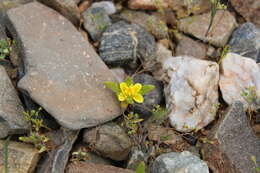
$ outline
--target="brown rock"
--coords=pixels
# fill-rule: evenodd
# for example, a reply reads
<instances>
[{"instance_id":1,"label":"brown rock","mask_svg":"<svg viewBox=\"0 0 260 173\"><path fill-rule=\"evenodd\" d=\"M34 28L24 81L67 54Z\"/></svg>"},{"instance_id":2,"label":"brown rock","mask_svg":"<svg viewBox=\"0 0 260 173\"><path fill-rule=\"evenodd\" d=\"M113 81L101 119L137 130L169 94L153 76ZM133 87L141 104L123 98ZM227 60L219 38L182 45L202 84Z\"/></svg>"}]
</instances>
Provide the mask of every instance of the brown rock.
<instances>
[{"instance_id":1,"label":"brown rock","mask_svg":"<svg viewBox=\"0 0 260 173\"><path fill-rule=\"evenodd\" d=\"M151 10L155 10L159 8L164 8L168 7L168 3L167 1L169 0L129 0L128 2L128 6L130 9L134 9Z\"/></svg>"},{"instance_id":2,"label":"brown rock","mask_svg":"<svg viewBox=\"0 0 260 173\"><path fill-rule=\"evenodd\" d=\"M8 146L8 160L9 172L12 173L32 173L34 170L36 166L39 159L39 155L38 150L34 148L30 145L22 143L14 142L11 141ZM4 172L3 152L3 147L5 143L5 141L0 140L0 172Z\"/></svg>"},{"instance_id":3,"label":"brown rock","mask_svg":"<svg viewBox=\"0 0 260 173\"><path fill-rule=\"evenodd\" d=\"M104 165L100 164L96 164L83 162L78 162L80 163L73 163L69 164L67 168L66 173L133 173L135 172L127 169L124 169L112 166Z\"/></svg>"},{"instance_id":4,"label":"brown rock","mask_svg":"<svg viewBox=\"0 0 260 173\"><path fill-rule=\"evenodd\" d=\"M199 39L219 47L223 47L227 42L233 31L237 25L235 18L232 14L227 11L224 11L218 10L214 18L214 20L208 35L207 32L210 22L210 13L203 14L185 18L180 20L178 27L178 29Z\"/></svg>"},{"instance_id":5,"label":"brown rock","mask_svg":"<svg viewBox=\"0 0 260 173\"><path fill-rule=\"evenodd\" d=\"M29 94L32 99L40 105L56 119L62 125L70 129L80 129L86 127L96 126L97 125L113 119L121 114L120 106L114 94L108 89L104 88L104 81L114 81L116 80L111 72L96 53L92 46L82 36L70 22L53 10L37 2L34 2L23 6L9 10L8 13L9 29L19 37L19 43L21 48L22 57L26 63L24 64L26 75L18 82L18 87ZM32 26L28 31L28 26Z\"/></svg>"},{"instance_id":6,"label":"brown rock","mask_svg":"<svg viewBox=\"0 0 260 173\"><path fill-rule=\"evenodd\" d=\"M240 13L246 20L251 22L255 24L256 26L260 27L260 0L231 0L231 3L238 13Z\"/></svg>"},{"instance_id":7,"label":"brown rock","mask_svg":"<svg viewBox=\"0 0 260 173\"><path fill-rule=\"evenodd\" d=\"M87 8L91 6L92 0L86 0L82 2L81 2L79 6L79 9L80 13L83 13Z\"/></svg>"}]
</instances>

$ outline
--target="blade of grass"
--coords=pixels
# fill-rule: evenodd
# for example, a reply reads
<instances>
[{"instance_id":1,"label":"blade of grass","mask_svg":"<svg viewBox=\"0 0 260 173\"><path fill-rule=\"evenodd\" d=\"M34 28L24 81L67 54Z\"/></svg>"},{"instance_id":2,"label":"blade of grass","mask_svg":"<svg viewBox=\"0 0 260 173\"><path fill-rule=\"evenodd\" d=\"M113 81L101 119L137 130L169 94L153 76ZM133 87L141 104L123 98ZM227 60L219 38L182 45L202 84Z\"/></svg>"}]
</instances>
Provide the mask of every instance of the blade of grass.
<instances>
[{"instance_id":1,"label":"blade of grass","mask_svg":"<svg viewBox=\"0 0 260 173\"><path fill-rule=\"evenodd\" d=\"M8 167L8 146L10 142L10 137L12 136L9 136L6 140L3 147L3 154L4 168L4 173L8 173L9 172Z\"/></svg>"}]
</instances>

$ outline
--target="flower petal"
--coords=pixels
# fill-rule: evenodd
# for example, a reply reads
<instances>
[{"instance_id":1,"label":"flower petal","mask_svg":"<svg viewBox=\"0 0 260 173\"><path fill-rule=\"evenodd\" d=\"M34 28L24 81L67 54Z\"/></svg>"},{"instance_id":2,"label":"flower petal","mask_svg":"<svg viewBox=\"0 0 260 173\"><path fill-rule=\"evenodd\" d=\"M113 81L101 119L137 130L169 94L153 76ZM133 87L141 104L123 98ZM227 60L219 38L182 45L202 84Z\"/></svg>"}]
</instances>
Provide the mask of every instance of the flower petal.
<instances>
[{"instance_id":1,"label":"flower petal","mask_svg":"<svg viewBox=\"0 0 260 173\"><path fill-rule=\"evenodd\" d=\"M120 83L120 88L123 93L125 93L125 91L126 91L130 88L128 86L125 82L121 82L123 83Z\"/></svg>"},{"instance_id":2,"label":"flower petal","mask_svg":"<svg viewBox=\"0 0 260 173\"><path fill-rule=\"evenodd\" d=\"M140 83L136 83L135 85L131 87L132 93L136 94L141 90L142 86Z\"/></svg>"},{"instance_id":3,"label":"flower petal","mask_svg":"<svg viewBox=\"0 0 260 173\"><path fill-rule=\"evenodd\" d=\"M118 100L121 101L121 102L126 100L127 96L125 94L121 92L122 93L118 94Z\"/></svg>"},{"instance_id":4,"label":"flower petal","mask_svg":"<svg viewBox=\"0 0 260 173\"><path fill-rule=\"evenodd\" d=\"M134 100L138 103L143 103L144 99L142 95L140 94L135 94L133 97Z\"/></svg>"}]
</instances>

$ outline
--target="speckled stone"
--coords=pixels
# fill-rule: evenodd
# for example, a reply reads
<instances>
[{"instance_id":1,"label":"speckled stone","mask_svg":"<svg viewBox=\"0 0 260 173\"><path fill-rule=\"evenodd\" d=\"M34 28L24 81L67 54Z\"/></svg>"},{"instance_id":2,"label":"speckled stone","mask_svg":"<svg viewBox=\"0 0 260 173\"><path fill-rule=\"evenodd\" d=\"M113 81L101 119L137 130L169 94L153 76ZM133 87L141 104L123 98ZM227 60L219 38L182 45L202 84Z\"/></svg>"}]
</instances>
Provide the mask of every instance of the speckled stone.
<instances>
[{"instance_id":1,"label":"speckled stone","mask_svg":"<svg viewBox=\"0 0 260 173\"><path fill-rule=\"evenodd\" d=\"M18 87L32 98L36 102L40 105L58 121L63 126L70 129L79 129L87 127L95 126L99 124L113 119L121 114L121 108L114 94L109 90L104 87L104 81L116 81L113 75L96 53L92 47L69 21L55 11L37 2L33 2L17 8L12 9L7 12L9 22L8 27L15 37L22 49L20 49L21 55L24 61L25 74L19 82ZM33 26L29 30L27 26Z\"/></svg>"}]
</instances>

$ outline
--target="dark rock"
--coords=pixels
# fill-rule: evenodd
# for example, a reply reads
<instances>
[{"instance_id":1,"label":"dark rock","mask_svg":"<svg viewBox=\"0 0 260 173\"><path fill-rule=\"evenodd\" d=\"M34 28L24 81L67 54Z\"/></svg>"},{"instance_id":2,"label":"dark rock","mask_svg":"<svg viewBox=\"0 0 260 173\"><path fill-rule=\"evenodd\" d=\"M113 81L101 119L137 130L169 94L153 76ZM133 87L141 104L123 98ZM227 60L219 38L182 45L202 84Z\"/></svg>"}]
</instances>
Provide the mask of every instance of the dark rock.
<instances>
[{"instance_id":1,"label":"dark rock","mask_svg":"<svg viewBox=\"0 0 260 173\"><path fill-rule=\"evenodd\" d=\"M89 144L92 148L103 156L117 161L124 160L126 159L130 151L132 144L130 139L124 131L120 126L114 123L108 123L92 129L86 129L84 132L83 136L83 140L84 142Z\"/></svg>"},{"instance_id":2,"label":"dark rock","mask_svg":"<svg viewBox=\"0 0 260 173\"><path fill-rule=\"evenodd\" d=\"M11 62L7 60L3 59L0 59L0 65L4 67L10 79L15 79L17 76L17 68L14 68Z\"/></svg>"},{"instance_id":3,"label":"dark rock","mask_svg":"<svg viewBox=\"0 0 260 173\"><path fill-rule=\"evenodd\" d=\"M144 102L140 104L134 104L134 108L133 106L134 111L142 116L147 116L151 115L151 113L148 109L152 110L153 109L155 105L159 105L162 102L163 98L163 84L160 82L154 79L151 75L145 74L137 74L133 79L135 83L140 83L144 85L154 85L155 87L155 89L148 93L144 95Z\"/></svg>"},{"instance_id":4,"label":"dark rock","mask_svg":"<svg viewBox=\"0 0 260 173\"><path fill-rule=\"evenodd\" d=\"M62 128L58 131L54 131L50 134L48 136L50 140L54 143L56 147L52 150L46 154L46 156L38 166L36 173L64 173L65 169L66 166L69 158L70 152L74 143L78 136L79 130L73 131L66 129Z\"/></svg>"},{"instance_id":5,"label":"dark rock","mask_svg":"<svg viewBox=\"0 0 260 173\"><path fill-rule=\"evenodd\" d=\"M80 13L76 2L74 1L76 0L39 0L39 1L56 10L57 11L69 20L75 25L78 25L80 20Z\"/></svg>"},{"instance_id":6,"label":"dark rock","mask_svg":"<svg viewBox=\"0 0 260 173\"><path fill-rule=\"evenodd\" d=\"M8 28L15 37L19 44L21 56L25 62L24 67L25 74L19 82L18 86L23 92L28 94L33 100L41 106L57 120L61 125L71 129L79 129L98 125L114 118L121 114L121 109L117 100L113 93L104 87L103 81L116 81L113 75L104 63L100 59L91 45L82 36L70 22L53 10L37 2L34 2L17 8L12 9L8 11ZM29 31L27 26L33 26Z\"/></svg>"},{"instance_id":7,"label":"dark rock","mask_svg":"<svg viewBox=\"0 0 260 173\"><path fill-rule=\"evenodd\" d=\"M113 66L120 66L127 65L132 62L133 63L137 63L137 58L141 58L141 60L150 59L155 59L156 46L154 38L143 28L138 25L134 24L129 24L123 21L119 21L106 29L102 36L101 40L101 44L99 50L100 55L106 64Z\"/></svg>"},{"instance_id":8,"label":"dark rock","mask_svg":"<svg viewBox=\"0 0 260 173\"><path fill-rule=\"evenodd\" d=\"M163 154L156 158L156 159L153 164L151 169L151 173L181 173L185 172L190 173L209 173L209 170L207 164L196 156L187 151L185 151L181 153L174 153L174 152Z\"/></svg>"},{"instance_id":9,"label":"dark rock","mask_svg":"<svg viewBox=\"0 0 260 173\"><path fill-rule=\"evenodd\" d=\"M231 170L224 173L251 173L256 166L251 159L254 155L258 164L260 160L260 138L256 137L251 128L247 119L245 111L241 102L234 102L226 114L212 132L211 137L214 142L218 145L207 146L202 148L203 159L209 163L210 167L214 172L218 173L222 173L223 165L225 165L225 170Z\"/></svg>"},{"instance_id":10,"label":"dark rock","mask_svg":"<svg viewBox=\"0 0 260 173\"><path fill-rule=\"evenodd\" d=\"M229 42L230 47L229 51L235 53L242 55L240 56L248 57L253 59L257 62L260 62L260 29L255 27L253 24L248 22L242 25L233 32L231 39Z\"/></svg>"},{"instance_id":11,"label":"dark rock","mask_svg":"<svg viewBox=\"0 0 260 173\"><path fill-rule=\"evenodd\" d=\"M85 29L87 30L91 37L94 41L98 41L102 35L106 28L112 24L109 17L104 8L96 8L90 7L83 13L84 25Z\"/></svg>"},{"instance_id":12,"label":"dark rock","mask_svg":"<svg viewBox=\"0 0 260 173\"><path fill-rule=\"evenodd\" d=\"M24 120L23 114L24 110L20 100L15 89L14 88L4 68L5 67L0 66L0 97L0 121L1 127L5 129L2 131L1 129L0 134L0 138L4 138L8 134L20 134L25 133L26 130L28 130L29 126L25 119Z\"/></svg>"},{"instance_id":13,"label":"dark rock","mask_svg":"<svg viewBox=\"0 0 260 173\"><path fill-rule=\"evenodd\" d=\"M69 164L66 170L66 173L134 173L133 171L126 169L124 169L112 166L107 165L97 164L82 162L78 162L80 163L73 163Z\"/></svg>"},{"instance_id":14,"label":"dark rock","mask_svg":"<svg viewBox=\"0 0 260 173\"><path fill-rule=\"evenodd\" d=\"M8 38L7 37L5 31L5 27L0 23L0 40Z\"/></svg>"}]
</instances>

